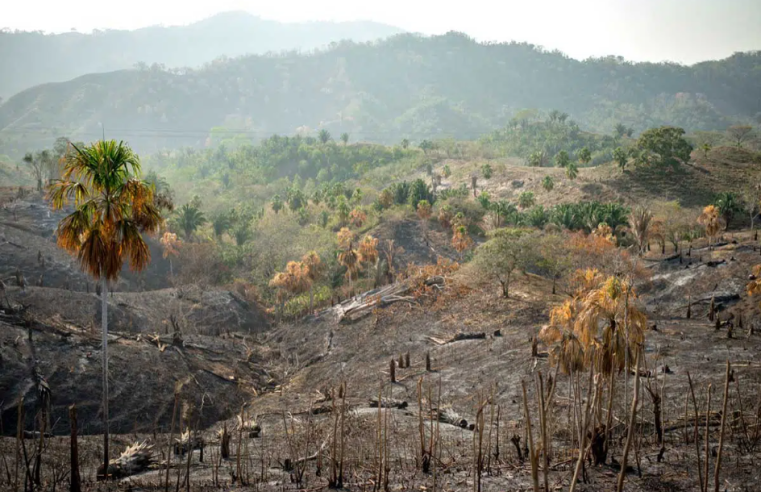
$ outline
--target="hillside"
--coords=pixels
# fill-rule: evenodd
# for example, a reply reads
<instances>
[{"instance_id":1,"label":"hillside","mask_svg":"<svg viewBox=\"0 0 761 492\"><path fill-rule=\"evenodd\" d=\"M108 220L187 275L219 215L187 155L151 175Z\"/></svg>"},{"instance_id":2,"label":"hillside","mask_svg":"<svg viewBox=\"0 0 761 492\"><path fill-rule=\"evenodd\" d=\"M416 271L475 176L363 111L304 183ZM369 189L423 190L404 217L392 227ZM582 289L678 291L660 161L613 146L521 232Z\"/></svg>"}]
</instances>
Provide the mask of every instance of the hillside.
<instances>
[{"instance_id":1,"label":"hillside","mask_svg":"<svg viewBox=\"0 0 761 492\"><path fill-rule=\"evenodd\" d=\"M103 124L108 137L128 140L140 153L186 146L201 147L210 142L210 130L216 127L217 135L257 140L275 134L290 134L324 128L336 135L348 131L354 140L393 142L440 137L471 139L503 126L512 118L529 121L555 108L586 129L609 134L618 122L637 131L664 124L680 126L688 130L724 129L734 121L753 121L761 112L761 81L756 75L761 65L760 52L739 53L727 59L684 66L671 64L631 63L613 57L580 61L522 43L480 44L458 32L441 36L426 37L404 34L374 43L341 42L334 48L309 54L256 55L217 61L201 69L166 71L157 67L88 75L66 82L37 86L17 94L0 107L0 151L16 157L29 149L49 146L58 135L88 141L102 136Z\"/></svg>"},{"instance_id":2,"label":"hillside","mask_svg":"<svg viewBox=\"0 0 761 492\"><path fill-rule=\"evenodd\" d=\"M128 69L139 63L148 65L159 64L170 68L199 67L218 58L296 50L308 51L346 39L363 42L390 36L402 32L395 27L371 22L318 22L291 24L262 19L245 12L226 12L186 26L155 26L130 31L122 30L104 30L86 34L75 32L56 34L45 34L41 32L6 31L0 32L0 73L4 74L0 84L0 98L7 99L18 92L36 85L52 82L60 82L91 73Z\"/></svg>"}]
</instances>

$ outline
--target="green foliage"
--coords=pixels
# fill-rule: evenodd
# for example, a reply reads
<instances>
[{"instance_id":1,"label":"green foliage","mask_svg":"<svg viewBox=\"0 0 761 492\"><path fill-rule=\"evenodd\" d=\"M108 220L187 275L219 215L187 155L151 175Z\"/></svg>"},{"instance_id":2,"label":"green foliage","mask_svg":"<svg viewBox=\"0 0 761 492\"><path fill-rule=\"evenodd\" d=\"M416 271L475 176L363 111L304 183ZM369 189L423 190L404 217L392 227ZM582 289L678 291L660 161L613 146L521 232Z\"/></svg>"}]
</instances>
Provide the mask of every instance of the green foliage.
<instances>
[{"instance_id":1,"label":"green foliage","mask_svg":"<svg viewBox=\"0 0 761 492\"><path fill-rule=\"evenodd\" d=\"M574 163L570 163L566 168L566 174L569 179L574 180L578 175L578 168L576 164Z\"/></svg>"},{"instance_id":2,"label":"green foliage","mask_svg":"<svg viewBox=\"0 0 761 492\"><path fill-rule=\"evenodd\" d=\"M501 286L502 294L505 298L509 297L509 291L511 279L515 270L531 263L534 255L536 235L528 231L520 229L497 229L490 234L490 239L476 250L474 261L476 268L486 276L493 278L498 281Z\"/></svg>"},{"instance_id":3,"label":"green foliage","mask_svg":"<svg viewBox=\"0 0 761 492\"><path fill-rule=\"evenodd\" d=\"M543 178L542 182L542 186L545 191L549 192L553 190L554 186L554 181L552 177L548 175Z\"/></svg>"},{"instance_id":4,"label":"green foliage","mask_svg":"<svg viewBox=\"0 0 761 492\"><path fill-rule=\"evenodd\" d=\"M613 152L613 157L622 171L625 170L626 164L627 166L629 156L627 154L621 147L616 147Z\"/></svg>"},{"instance_id":5,"label":"green foliage","mask_svg":"<svg viewBox=\"0 0 761 492\"><path fill-rule=\"evenodd\" d=\"M431 204L435 202L435 197L428 184L419 178L412 182L409 192L409 202L413 209L417 209L418 203L422 200L426 200Z\"/></svg>"},{"instance_id":6,"label":"green foliage","mask_svg":"<svg viewBox=\"0 0 761 492\"><path fill-rule=\"evenodd\" d=\"M555 157L555 163L557 167L564 168L568 166L570 162L570 158L568 152L565 150L561 150Z\"/></svg>"},{"instance_id":7,"label":"green foliage","mask_svg":"<svg viewBox=\"0 0 761 492\"><path fill-rule=\"evenodd\" d=\"M216 238L220 238L232 227L232 222L229 214L225 213L218 213L211 218L212 226L214 234Z\"/></svg>"},{"instance_id":8,"label":"green foliage","mask_svg":"<svg viewBox=\"0 0 761 492\"><path fill-rule=\"evenodd\" d=\"M323 145L328 143L331 139L331 136L329 131L325 129L321 129L318 133L318 138L319 140Z\"/></svg>"},{"instance_id":9,"label":"green foliage","mask_svg":"<svg viewBox=\"0 0 761 492\"><path fill-rule=\"evenodd\" d=\"M439 191L438 197L442 200L446 200L452 198L464 198L468 197L470 193L468 188L465 183L461 183L460 187L454 188L450 188Z\"/></svg>"},{"instance_id":10,"label":"green foliage","mask_svg":"<svg viewBox=\"0 0 761 492\"><path fill-rule=\"evenodd\" d=\"M489 209L491 204L490 200L490 196L488 192L487 191L483 191L478 195L477 199L480 204L483 208L487 210Z\"/></svg>"},{"instance_id":11,"label":"green foliage","mask_svg":"<svg viewBox=\"0 0 761 492\"><path fill-rule=\"evenodd\" d=\"M526 209L532 207L535 203L535 197L533 192L529 191L524 191L519 195L518 204L522 209Z\"/></svg>"},{"instance_id":12,"label":"green foliage","mask_svg":"<svg viewBox=\"0 0 761 492\"><path fill-rule=\"evenodd\" d=\"M579 202L577 203L567 203L556 205L548 210L549 221L561 227L571 230L585 230L589 232L594 229L601 223L606 223L614 230L620 226L628 224L629 209L615 202L608 203L590 202Z\"/></svg>"},{"instance_id":13,"label":"green foliage","mask_svg":"<svg viewBox=\"0 0 761 492\"><path fill-rule=\"evenodd\" d=\"M318 223L320 227L325 228L327 225L329 221L329 214L327 211L323 210L324 211L321 211L318 217Z\"/></svg>"},{"instance_id":14,"label":"green foliage","mask_svg":"<svg viewBox=\"0 0 761 492\"><path fill-rule=\"evenodd\" d=\"M543 164L544 153L540 152L534 152L529 155L527 161L529 166L534 167L541 167Z\"/></svg>"},{"instance_id":15,"label":"green foliage","mask_svg":"<svg viewBox=\"0 0 761 492\"><path fill-rule=\"evenodd\" d=\"M538 205L533 207L526 213L525 218L525 223L533 227L539 228L543 228L549 221L549 215L542 205Z\"/></svg>"},{"instance_id":16,"label":"green foliage","mask_svg":"<svg viewBox=\"0 0 761 492\"><path fill-rule=\"evenodd\" d=\"M589 148L585 146L578 150L576 155L578 160L581 164L585 166L591 161L592 157Z\"/></svg>"},{"instance_id":17,"label":"green foliage","mask_svg":"<svg viewBox=\"0 0 761 492\"><path fill-rule=\"evenodd\" d=\"M278 214L280 210L282 210L284 204L283 203L282 199L279 194L275 194L272 199L271 202L271 207L273 211L277 214Z\"/></svg>"},{"instance_id":18,"label":"green foliage","mask_svg":"<svg viewBox=\"0 0 761 492\"><path fill-rule=\"evenodd\" d=\"M742 201L736 192L721 192L716 195L711 203L717 208L724 218L726 224L730 224L733 217L737 212L742 211Z\"/></svg>"},{"instance_id":19,"label":"green foliage","mask_svg":"<svg viewBox=\"0 0 761 492\"><path fill-rule=\"evenodd\" d=\"M404 182L395 183L391 188L392 193L394 198L394 203L399 205L407 203L409 199L410 195L410 184L406 181L402 181Z\"/></svg>"},{"instance_id":20,"label":"green foliage","mask_svg":"<svg viewBox=\"0 0 761 492\"><path fill-rule=\"evenodd\" d=\"M484 179L491 179L493 172L491 165L488 163L486 163L482 165L481 169Z\"/></svg>"},{"instance_id":21,"label":"green foliage","mask_svg":"<svg viewBox=\"0 0 761 492\"><path fill-rule=\"evenodd\" d=\"M640 135L636 146L639 152L637 159L640 162L661 165L677 165L681 162L689 162L692 147L684 137L685 129L668 126L661 127L648 129Z\"/></svg>"},{"instance_id":22,"label":"green foliage","mask_svg":"<svg viewBox=\"0 0 761 492\"><path fill-rule=\"evenodd\" d=\"M201 226L206 223L206 219L203 213L197 207L192 204L184 204L179 210L176 217L176 224L179 229L183 231L185 237L188 241L194 232Z\"/></svg>"},{"instance_id":23,"label":"green foliage","mask_svg":"<svg viewBox=\"0 0 761 492\"><path fill-rule=\"evenodd\" d=\"M443 168L443 176L446 178L448 178L452 175L451 170L448 164L445 164Z\"/></svg>"},{"instance_id":24,"label":"green foliage","mask_svg":"<svg viewBox=\"0 0 761 492\"><path fill-rule=\"evenodd\" d=\"M340 195L337 199L337 204L336 208L338 216L339 221L341 225L345 225L347 223L351 209L347 199L344 195Z\"/></svg>"},{"instance_id":25,"label":"green foliage","mask_svg":"<svg viewBox=\"0 0 761 492\"><path fill-rule=\"evenodd\" d=\"M344 145L347 145L349 140L349 134L345 132L340 135L340 138Z\"/></svg>"},{"instance_id":26,"label":"green foliage","mask_svg":"<svg viewBox=\"0 0 761 492\"><path fill-rule=\"evenodd\" d=\"M407 149L409 148L410 142L408 139L404 138L401 142L401 147L406 150Z\"/></svg>"}]
</instances>

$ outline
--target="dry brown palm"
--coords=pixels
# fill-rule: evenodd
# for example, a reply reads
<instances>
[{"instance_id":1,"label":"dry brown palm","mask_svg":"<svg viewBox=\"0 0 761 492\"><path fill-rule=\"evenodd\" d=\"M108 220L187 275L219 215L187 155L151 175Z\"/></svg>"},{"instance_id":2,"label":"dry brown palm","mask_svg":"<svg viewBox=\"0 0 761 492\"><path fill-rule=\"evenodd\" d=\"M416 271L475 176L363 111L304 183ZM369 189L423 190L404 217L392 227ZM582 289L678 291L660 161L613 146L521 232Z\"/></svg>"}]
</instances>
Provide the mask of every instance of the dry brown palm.
<instances>
[{"instance_id":1,"label":"dry brown palm","mask_svg":"<svg viewBox=\"0 0 761 492\"><path fill-rule=\"evenodd\" d=\"M649 210L643 207L638 207L631 211L629 218L630 230L638 246L638 251L640 254L644 251L650 236L651 228L653 221L653 215Z\"/></svg>"},{"instance_id":2,"label":"dry brown palm","mask_svg":"<svg viewBox=\"0 0 761 492\"><path fill-rule=\"evenodd\" d=\"M706 235L709 240L709 246L714 241L716 236L726 227L726 222L722 216L718 208L713 205L708 205L703 210L697 220L698 224L704 226Z\"/></svg>"}]
</instances>

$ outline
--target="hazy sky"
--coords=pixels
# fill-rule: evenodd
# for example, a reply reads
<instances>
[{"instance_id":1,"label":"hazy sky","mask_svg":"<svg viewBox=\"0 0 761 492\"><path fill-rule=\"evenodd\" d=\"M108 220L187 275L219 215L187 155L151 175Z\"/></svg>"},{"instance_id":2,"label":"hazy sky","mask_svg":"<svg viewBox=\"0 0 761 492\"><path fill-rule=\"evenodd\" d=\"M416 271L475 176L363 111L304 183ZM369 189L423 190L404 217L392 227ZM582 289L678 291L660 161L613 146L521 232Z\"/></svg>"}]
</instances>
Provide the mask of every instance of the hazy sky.
<instances>
[{"instance_id":1,"label":"hazy sky","mask_svg":"<svg viewBox=\"0 0 761 492\"><path fill-rule=\"evenodd\" d=\"M174 25L191 23L222 11L243 10L266 18L287 22L299 22L313 20L372 20L427 34L437 34L452 30L463 31L479 40L500 41L513 40L526 41L552 49L556 48L576 58L614 54L633 60L669 60L687 63L725 57L735 52L761 49L761 0L421 0L267 0L134 0L119 3L120 7L110 7L117 2L98 0L11 0L0 2L0 28L62 32L75 28L80 31L89 31L95 28L130 29L159 24Z\"/></svg>"}]
</instances>

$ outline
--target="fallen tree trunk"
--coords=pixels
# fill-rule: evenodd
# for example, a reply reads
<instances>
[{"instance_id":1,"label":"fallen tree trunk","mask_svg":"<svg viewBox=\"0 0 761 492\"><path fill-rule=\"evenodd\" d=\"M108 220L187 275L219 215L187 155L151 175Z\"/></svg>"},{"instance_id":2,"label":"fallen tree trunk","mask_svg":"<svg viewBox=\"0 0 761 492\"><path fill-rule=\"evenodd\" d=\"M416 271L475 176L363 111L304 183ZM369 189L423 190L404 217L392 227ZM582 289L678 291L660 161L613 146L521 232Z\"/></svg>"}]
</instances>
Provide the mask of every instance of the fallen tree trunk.
<instances>
[{"instance_id":1,"label":"fallen tree trunk","mask_svg":"<svg viewBox=\"0 0 761 492\"><path fill-rule=\"evenodd\" d=\"M454 342L466 340L472 340L483 339L487 338L485 332L469 333L460 332L453 336L449 341L449 343Z\"/></svg>"},{"instance_id":2,"label":"fallen tree trunk","mask_svg":"<svg viewBox=\"0 0 761 492\"><path fill-rule=\"evenodd\" d=\"M380 408L389 408L404 409L408 407L408 402L401 400L390 398L382 398L380 401ZM371 397L369 400L369 406L372 408L379 408L379 402L378 397Z\"/></svg>"}]
</instances>

